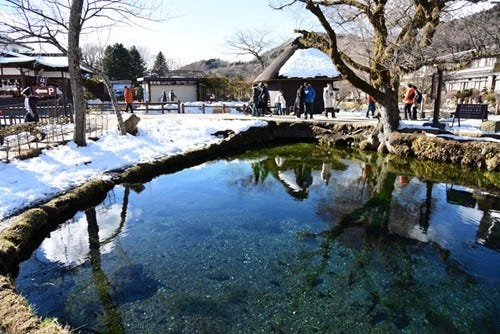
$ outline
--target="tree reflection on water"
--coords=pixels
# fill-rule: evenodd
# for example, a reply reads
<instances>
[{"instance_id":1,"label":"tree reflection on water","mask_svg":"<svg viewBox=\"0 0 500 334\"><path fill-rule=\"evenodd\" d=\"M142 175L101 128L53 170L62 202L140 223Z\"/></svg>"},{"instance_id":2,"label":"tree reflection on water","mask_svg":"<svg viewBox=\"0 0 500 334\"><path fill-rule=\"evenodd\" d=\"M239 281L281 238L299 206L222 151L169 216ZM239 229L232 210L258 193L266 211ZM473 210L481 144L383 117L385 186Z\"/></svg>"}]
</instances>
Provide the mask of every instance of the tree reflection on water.
<instances>
[{"instance_id":1,"label":"tree reflection on water","mask_svg":"<svg viewBox=\"0 0 500 334\"><path fill-rule=\"evenodd\" d=\"M252 160L253 179L255 183L264 182L270 174L282 184L286 192L298 200L307 199L310 186L321 184L320 180L332 190L328 196L320 199L317 209L320 216L332 225L332 230L325 232L336 236L348 227L363 227L369 235L387 233L421 241L432 241L427 234L431 218L434 202L433 198L434 174L426 181L425 170L434 168L426 166L422 167L422 163L399 165L393 162L389 156L350 152L329 156L321 152L314 152L310 155L304 156L293 151L283 152L278 151L274 154L266 152L261 160ZM500 198L498 194L486 192L496 188L495 184L491 184L478 176L477 171L462 171L462 178L456 182L462 182L466 186L446 185L446 203L476 208L484 212L478 231L478 242L493 249L500 249L500 225L496 212L500 211ZM359 160L362 166L358 178L331 179L333 171L345 172L348 167L344 160L354 158ZM479 189L474 190L479 183L486 191ZM454 173L449 171L453 178Z\"/></svg>"}]
</instances>

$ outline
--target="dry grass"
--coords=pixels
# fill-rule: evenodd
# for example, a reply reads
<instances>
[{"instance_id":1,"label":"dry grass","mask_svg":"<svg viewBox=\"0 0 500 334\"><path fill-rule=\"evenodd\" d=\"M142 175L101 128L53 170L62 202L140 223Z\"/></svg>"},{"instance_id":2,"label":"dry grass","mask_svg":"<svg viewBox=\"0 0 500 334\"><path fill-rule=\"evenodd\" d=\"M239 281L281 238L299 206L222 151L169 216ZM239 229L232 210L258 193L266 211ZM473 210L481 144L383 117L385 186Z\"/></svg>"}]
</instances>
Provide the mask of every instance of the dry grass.
<instances>
[{"instance_id":1,"label":"dry grass","mask_svg":"<svg viewBox=\"0 0 500 334\"><path fill-rule=\"evenodd\" d=\"M227 113L229 112L229 108L225 109L222 107L213 107L213 114L222 114Z\"/></svg>"},{"instance_id":2,"label":"dry grass","mask_svg":"<svg viewBox=\"0 0 500 334\"><path fill-rule=\"evenodd\" d=\"M69 329L64 327L57 323L57 321L48 319L44 320L35 315L32 309L24 298L16 294L13 287L10 279L4 276L0 276L0 299L3 303L0 303L0 328L7 334L39 334L43 333L50 334L68 334L72 332Z\"/></svg>"},{"instance_id":3,"label":"dry grass","mask_svg":"<svg viewBox=\"0 0 500 334\"><path fill-rule=\"evenodd\" d=\"M40 155L42 151L42 148L31 148L24 150L20 150L20 153L17 155L13 157L21 160L25 160L36 157Z\"/></svg>"}]
</instances>

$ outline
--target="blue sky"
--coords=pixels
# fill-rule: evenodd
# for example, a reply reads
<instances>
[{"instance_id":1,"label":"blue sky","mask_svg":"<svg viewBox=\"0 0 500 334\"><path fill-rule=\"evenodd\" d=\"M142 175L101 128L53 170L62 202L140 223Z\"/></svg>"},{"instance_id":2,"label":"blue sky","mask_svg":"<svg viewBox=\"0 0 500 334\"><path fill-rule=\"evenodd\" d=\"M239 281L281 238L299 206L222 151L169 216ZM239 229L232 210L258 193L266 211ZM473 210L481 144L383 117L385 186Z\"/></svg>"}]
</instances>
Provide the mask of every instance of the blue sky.
<instances>
[{"instance_id":1,"label":"blue sky","mask_svg":"<svg viewBox=\"0 0 500 334\"><path fill-rule=\"evenodd\" d=\"M162 51L166 58L172 61L174 66L178 66L205 59L216 58L232 61L240 60L245 61L251 60L251 56L237 56L229 51L224 42L239 30L246 31L257 29L261 29L268 32L278 45L295 36L294 29L300 28L307 29L320 29L317 19L304 8L304 4L299 3L280 11L270 8L269 3L276 4L290 2L286 0L149 0L159 2L164 9L161 13L171 18L161 23L143 22L140 27L129 25L113 28L108 37L103 39L107 44L122 43L126 48L135 45L146 58L147 62L151 63L158 52ZM476 7L492 6L489 1ZM456 6L461 7L465 1L456 1Z\"/></svg>"},{"instance_id":2,"label":"blue sky","mask_svg":"<svg viewBox=\"0 0 500 334\"><path fill-rule=\"evenodd\" d=\"M280 11L270 8L269 3L291 2L288 0L144 0L144 3L158 4L162 5L162 10L156 12L165 17L170 17L166 21L159 23L148 21L141 21L134 24L125 20L120 24L115 24L111 29L105 28L100 29L98 34L94 31L87 36L83 35L81 39L81 45L91 44L103 47L117 43L121 43L128 48L134 45L138 48L149 66L161 50L174 67L205 59L216 58L232 61L240 60L244 61L251 60L249 56L244 57L232 54L224 42L238 31L248 31L259 29L269 32L270 37L275 40L277 45L296 36L293 31L298 28L315 30L319 28L318 20L304 9L304 4L300 3ZM477 7L492 6L492 0L475 5ZM464 4L463 0L451 2L457 4ZM5 4L4 0L0 0L0 9ZM43 50L47 52L55 52L50 50ZM466 12L471 13L470 7Z\"/></svg>"},{"instance_id":3,"label":"blue sky","mask_svg":"<svg viewBox=\"0 0 500 334\"><path fill-rule=\"evenodd\" d=\"M173 0L164 1L163 5L171 18L162 23L145 23L143 28L131 26L113 28L108 39L109 44L122 43L126 48L135 45L140 51L145 50L155 56L161 50L168 59L173 60L180 65L203 59L218 58L229 60L249 60L242 57L237 57L229 53L224 42L238 30L245 31L256 29L260 29L271 32L271 37L277 40L279 44L295 36L293 29L311 27L311 18L308 24L306 18L308 14L304 9L297 11L300 7L278 11L269 7L269 0Z\"/></svg>"}]
</instances>

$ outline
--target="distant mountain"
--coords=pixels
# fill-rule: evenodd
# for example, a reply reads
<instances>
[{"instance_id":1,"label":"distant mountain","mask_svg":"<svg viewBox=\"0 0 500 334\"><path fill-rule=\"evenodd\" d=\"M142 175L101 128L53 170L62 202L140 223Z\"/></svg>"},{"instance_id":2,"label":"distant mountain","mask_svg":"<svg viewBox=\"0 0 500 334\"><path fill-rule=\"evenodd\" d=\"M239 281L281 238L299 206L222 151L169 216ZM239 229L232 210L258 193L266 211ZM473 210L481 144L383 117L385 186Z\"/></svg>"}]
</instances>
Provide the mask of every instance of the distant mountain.
<instances>
[{"instance_id":1,"label":"distant mountain","mask_svg":"<svg viewBox=\"0 0 500 334\"><path fill-rule=\"evenodd\" d=\"M207 60L202 60L183 66L178 70L187 71L203 71L208 75L221 76L248 81L251 81L260 74L263 70L260 64L257 60L246 62L229 62L219 59L209 59ZM280 54L288 42L287 42L279 46L264 53L264 58L267 59L266 65L267 65Z\"/></svg>"},{"instance_id":2,"label":"distant mountain","mask_svg":"<svg viewBox=\"0 0 500 334\"><path fill-rule=\"evenodd\" d=\"M475 49L488 48L491 50L500 50L500 38L498 33L499 29L500 13L500 4L488 10L440 24L437 29L434 37L432 46L437 54L441 55Z\"/></svg>"}]
</instances>

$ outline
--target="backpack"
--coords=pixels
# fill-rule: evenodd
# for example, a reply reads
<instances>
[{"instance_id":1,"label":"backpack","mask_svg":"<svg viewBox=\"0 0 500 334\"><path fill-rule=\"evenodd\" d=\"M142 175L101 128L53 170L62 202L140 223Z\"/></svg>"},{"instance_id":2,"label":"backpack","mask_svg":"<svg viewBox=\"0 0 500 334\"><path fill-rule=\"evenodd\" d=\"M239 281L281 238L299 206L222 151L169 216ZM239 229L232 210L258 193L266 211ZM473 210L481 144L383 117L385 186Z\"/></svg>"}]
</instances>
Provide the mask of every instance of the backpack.
<instances>
[{"instance_id":1,"label":"backpack","mask_svg":"<svg viewBox=\"0 0 500 334\"><path fill-rule=\"evenodd\" d=\"M417 103L421 103L422 101L422 95L420 91L419 90L415 90L414 102L415 101Z\"/></svg>"}]
</instances>

